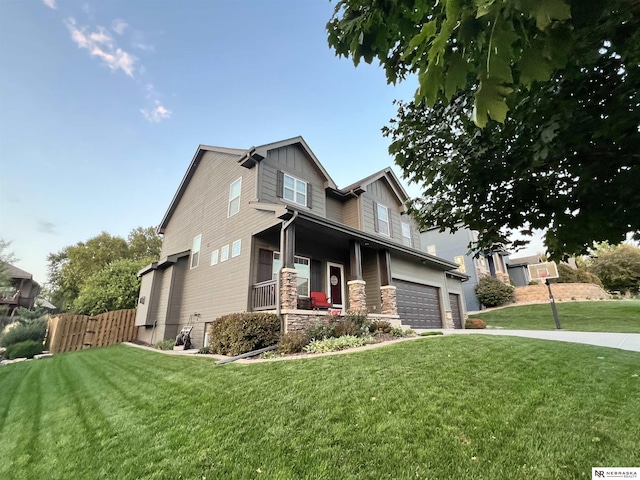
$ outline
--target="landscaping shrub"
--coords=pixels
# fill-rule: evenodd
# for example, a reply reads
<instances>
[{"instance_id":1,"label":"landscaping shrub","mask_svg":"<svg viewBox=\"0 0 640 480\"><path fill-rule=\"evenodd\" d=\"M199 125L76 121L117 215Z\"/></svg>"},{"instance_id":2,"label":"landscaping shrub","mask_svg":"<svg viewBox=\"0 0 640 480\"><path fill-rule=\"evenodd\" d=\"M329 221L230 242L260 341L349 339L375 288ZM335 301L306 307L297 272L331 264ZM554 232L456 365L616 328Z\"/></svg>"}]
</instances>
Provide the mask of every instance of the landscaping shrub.
<instances>
[{"instance_id":1,"label":"landscaping shrub","mask_svg":"<svg viewBox=\"0 0 640 480\"><path fill-rule=\"evenodd\" d=\"M430 336L443 335L443 332L441 331L426 331L421 333L420 332L420 336Z\"/></svg>"},{"instance_id":2,"label":"landscaping shrub","mask_svg":"<svg viewBox=\"0 0 640 480\"><path fill-rule=\"evenodd\" d=\"M378 332L385 333L390 333L393 328L389 321L382 320L375 320L370 323L369 330L372 333Z\"/></svg>"},{"instance_id":3,"label":"landscaping shrub","mask_svg":"<svg viewBox=\"0 0 640 480\"><path fill-rule=\"evenodd\" d=\"M42 341L32 340L27 340L21 342L12 344L7 347L7 351L5 353L6 357L11 360L18 358L32 358L36 355L43 353L43 346Z\"/></svg>"},{"instance_id":4,"label":"landscaping shrub","mask_svg":"<svg viewBox=\"0 0 640 480\"><path fill-rule=\"evenodd\" d=\"M314 340L304 347L304 351L308 353L323 353L357 347L370 343L374 343L370 337L359 337L348 335L338 337L336 338L327 338L323 340Z\"/></svg>"},{"instance_id":5,"label":"landscaping shrub","mask_svg":"<svg viewBox=\"0 0 640 480\"><path fill-rule=\"evenodd\" d=\"M298 331L289 332L281 337L277 350L277 353L282 354L288 354L299 353L303 351L303 349L311 340L306 331L302 330Z\"/></svg>"},{"instance_id":6,"label":"landscaping shrub","mask_svg":"<svg viewBox=\"0 0 640 480\"><path fill-rule=\"evenodd\" d=\"M223 316L215 320L209 328L209 348L211 353L235 356L255 350L273 345L278 342L280 331L280 321L275 314L265 313L247 312L245 313L236 313Z\"/></svg>"},{"instance_id":7,"label":"landscaping shrub","mask_svg":"<svg viewBox=\"0 0 640 480\"><path fill-rule=\"evenodd\" d=\"M334 330L335 332L335 336L338 337L348 335L357 336L361 335L362 331L355 322L346 319L344 320L340 320L336 322Z\"/></svg>"},{"instance_id":8,"label":"landscaping shrub","mask_svg":"<svg viewBox=\"0 0 640 480\"><path fill-rule=\"evenodd\" d=\"M323 321L319 321L307 327L305 331L310 339L315 340L321 340L327 338L332 338L338 336L336 333L336 322L334 317L330 317Z\"/></svg>"},{"instance_id":9,"label":"landscaping shrub","mask_svg":"<svg viewBox=\"0 0 640 480\"><path fill-rule=\"evenodd\" d=\"M19 322L13 324L7 329L3 333L0 339L0 345L5 347L30 340L42 343L45 337L47 326L47 322L45 318L40 318L28 321L23 323Z\"/></svg>"},{"instance_id":10,"label":"landscaping shrub","mask_svg":"<svg viewBox=\"0 0 640 480\"><path fill-rule=\"evenodd\" d=\"M397 338L401 338L405 336L405 333L401 327L395 327L389 332L392 336Z\"/></svg>"},{"instance_id":11,"label":"landscaping shrub","mask_svg":"<svg viewBox=\"0 0 640 480\"><path fill-rule=\"evenodd\" d=\"M366 310L348 310L345 315L344 319L353 323L357 326L358 330L363 333L368 332L369 326L371 322L369 321Z\"/></svg>"},{"instance_id":12,"label":"landscaping shrub","mask_svg":"<svg viewBox=\"0 0 640 480\"><path fill-rule=\"evenodd\" d=\"M200 354L209 354L211 353L209 347L207 346L199 349L198 352Z\"/></svg>"},{"instance_id":13,"label":"landscaping shrub","mask_svg":"<svg viewBox=\"0 0 640 480\"><path fill-rule=\"evenodd\" d=\"M515 295L515 291L514 287L501 281L496 278L487 275L482 277L481 277L475 288L476 295L479 301L486 307L494 307L513 302Z\"/></svg>"},{"instance_id":14,"label":"landscaping shrub","mask_svg":"<svg viewBox=\"0 0 640 480\"><path fill-rule=\"evenodd\" d=\"M469 318L465 323L465 328L470 329L484 329L486 328L486 324L483 320L475 318Z\"/></svg>"},{"instance_id":15,"label":"landscaping shrub","mask_svg":"<svg viewBox=\"0 0 640 480\"><path fill-rule=\"evenodd\" d=\"M168 340L163 340L159 342L155 345L156 348L162 350L172 350L175 345L175 340L173 339L166 339Z\"/></svg>"}]
</instances>

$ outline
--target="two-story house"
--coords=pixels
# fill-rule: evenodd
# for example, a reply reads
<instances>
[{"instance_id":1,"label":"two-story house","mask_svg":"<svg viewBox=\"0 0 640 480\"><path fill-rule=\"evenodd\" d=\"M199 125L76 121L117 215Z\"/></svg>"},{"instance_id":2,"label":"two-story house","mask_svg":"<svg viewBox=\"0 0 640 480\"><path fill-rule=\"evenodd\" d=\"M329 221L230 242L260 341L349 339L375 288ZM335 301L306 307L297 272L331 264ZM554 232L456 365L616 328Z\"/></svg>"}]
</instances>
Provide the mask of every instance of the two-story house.
<instances>
[{"instance_id":1,"label":"two-story house","mask_svg":"<svg viewBox=\"0 0 640 480\"><path fill-rule=\"evenodd\" d=\"M312 310L312 292L324 292L335 309L366 310L369 314L389 319L392 323L419 328L461 327L464 309L461 299L463 276L455 263L421 251L419 233L413 221L405 212L406 193L396 176L387 168L344 188L338 187L301 136L244 150L200 145L158 229L163 236L162 258L141 271L142 283L136 320L140 340L151 343L174 337L182 326L193 324L192 340L195 346L203 345L208 324L224 314L245 311L273 311L280 315L287 331L299 328L326 313Z\"/></svg>"},{"instance_id":2,"label":"two-story house","mask_svg":"<svg viewBox=\"0 0 640 480\"><path fill-rule=\"evenodd\" d=\"M440 233L438 226L421 232L421 241L424 251L451 261L459 265L459 271L470 277L463 285L464 298L466 305L466 311L471 312L481 310L481 305L475 294L475 287L482 276L493 276L506 283L510 283L508 268L508 259L509 253L501 245L497 245L489 251L483 252L477 256L473 252L469 252L469 245L478 241L478 232L465 228L459 228L453 233L448 229Z\"/></svg>"}]
</instances>

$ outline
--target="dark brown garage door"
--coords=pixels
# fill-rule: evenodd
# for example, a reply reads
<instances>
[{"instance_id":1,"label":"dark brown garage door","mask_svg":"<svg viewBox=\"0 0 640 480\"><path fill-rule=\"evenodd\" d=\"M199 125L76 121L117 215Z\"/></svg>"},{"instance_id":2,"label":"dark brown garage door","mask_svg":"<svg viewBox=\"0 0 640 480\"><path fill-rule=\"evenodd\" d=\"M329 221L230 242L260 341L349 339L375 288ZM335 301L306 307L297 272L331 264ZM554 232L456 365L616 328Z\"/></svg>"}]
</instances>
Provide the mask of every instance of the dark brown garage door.
<instances>
[{"instance_id":1,"label":"dark brown garage door","mask_svg":"<svg viewBox=\"0 0 640 480\"><path fill-rule=\"evenodd\" d=\"M454 324L454 328L458 329L462 329L462 316L460 308L460 295L451 293L450 292L449 296L452 314Z\"/></svg>"},{"instance_id":2,"label":"dark brown garage door","mask_svg":"<svg viewBox=\"0 0 640 480\"><path fill-rule=\"evenodd\" d=\"M394 279L393 283L397 288L396 292L398 313L403 324L410 326L412 328L442 328L441 314L439 296L439 289L435 287L402 280Z\"/></svg>"}]
</instances>

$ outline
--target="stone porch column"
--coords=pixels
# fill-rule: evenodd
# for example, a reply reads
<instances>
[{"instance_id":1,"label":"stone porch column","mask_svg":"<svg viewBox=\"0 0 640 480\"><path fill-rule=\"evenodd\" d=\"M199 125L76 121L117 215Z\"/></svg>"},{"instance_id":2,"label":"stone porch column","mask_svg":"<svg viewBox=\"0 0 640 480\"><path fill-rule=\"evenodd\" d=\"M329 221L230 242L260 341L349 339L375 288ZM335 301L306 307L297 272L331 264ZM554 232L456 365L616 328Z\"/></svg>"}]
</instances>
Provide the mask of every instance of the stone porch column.
<instances>
[{"instance_id":1,"label":"stone porch column","mask_svg":"<svg viewBox=\"0 0 640 480\"><path fill-rule=\"evenodd\" d=\"M297 302L298 298L297 289L297 270L290 268L282 268L280 296L281 308L284 310L293 309L297 309Z\"/></svg>"},{"instance_id":2,"label":"stone porch column","mask_svg":"<svg viewBox=\"0 0 640 480\"><path fill-rule=\"evenodd\" d=\"M362 280L352 280L347 282L348 288L349 305L349 309L355 311L366 311L366 294L365 290L366 282Z\"/></svg>"},{"instance_id":3,"label":"stone porch column","mask_svg":"<svg viewBox=\"0 0 640 480\"><path fill-rule=\"evenodd\" d=\"M454 329L455 327L451 310L445 310L444 321L444 325L443 327L447 329Z\"/></svg>"},{"instance_id":4,"label":"stone porch column","mask_svg":"<svg viewBox=\"0 0 640 480\"><path fill-rule=\"evenodd\" d=\"M387 285L380 288L381 292L381 314L387 314L396 315L398 314L396 298L396 287L391 285Z\"/></svg>"}]
</instances>

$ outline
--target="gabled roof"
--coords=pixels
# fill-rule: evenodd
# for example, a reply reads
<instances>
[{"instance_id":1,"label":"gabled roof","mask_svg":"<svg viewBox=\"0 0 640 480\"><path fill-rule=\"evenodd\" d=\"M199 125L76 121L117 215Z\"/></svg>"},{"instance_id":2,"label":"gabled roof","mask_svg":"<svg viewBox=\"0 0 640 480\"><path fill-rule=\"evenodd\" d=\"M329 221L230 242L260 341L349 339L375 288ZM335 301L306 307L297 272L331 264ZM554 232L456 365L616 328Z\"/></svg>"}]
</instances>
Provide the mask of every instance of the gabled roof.
<instances>
[{"instance_id":1,"label":"gabled roof","mask_svg":"<svg viewBox=\"0 0 640 480\"><path fill-rule=\"evenodd\" d=\"M29 273L15 266L10 264L6 264L7 268L7 272L10 277L12 278L23 279L27 279L31 280L33 278L32 274Z\"/></svg>"},{"instance_id":2,"label":"gabled roof","mask_svg":"<svg viewBox=\"0 0 640 480\"><path fill-rule=\"evenodd\" d=\"M298 136L292 138L259 146L255 146L248 149L240 149L203 145L199 146L160 224L157 229L158 234L163 234L167 225L198 166L202 157L205 152L215 152L228 154L237 156L237 162L241 165L247 168L252 168L257 163L267 157L267 151L292 145L299 145L307 154L320 172L324 177L329 188L337 189L335 183L328 173L319 161L302 136Z\"/></svg>"},{"instance_id":3,"label":"gabled roof","mask_svg":"<svg viewBox=\"0 0 640 480\"><path fill-rule=\"evenodd\" d=\"M541 263L540 254L537 254L528 256L516 258L510 258L509 262L509 266L514 266L512 267L523 265L530 265L534 264Z\"/></svg>"},{"instance_id":4,"label":"gabled roof","mask_svg":"<svg viewBox=\"0 0 640 480\"><path fill-rule=\"evenodd\" d=\"M387 167L352 184L339 190L343 195L354 194L358 195L366 191L367 186L381 179L385 180L401 204L403 204L410 198L401 184L399 180L391 168Z\"/></svg>"},{"instance_id":5,"label":"gabled roof","mask_svg":"<svg viewBox=\"0 0 640 480\"><path fill-rule=\"evenodd\" d=\"M328 187L335 189L337 188L335 183L308 145L302 136L292 137L292 138L262 145L252 147L246 151L242 157L237 161L244 167L251 168L257 163L266 158L268 151L292 145L298 145L302 148L312 161L325 180Z\"/></svg>"}]
</instances>

